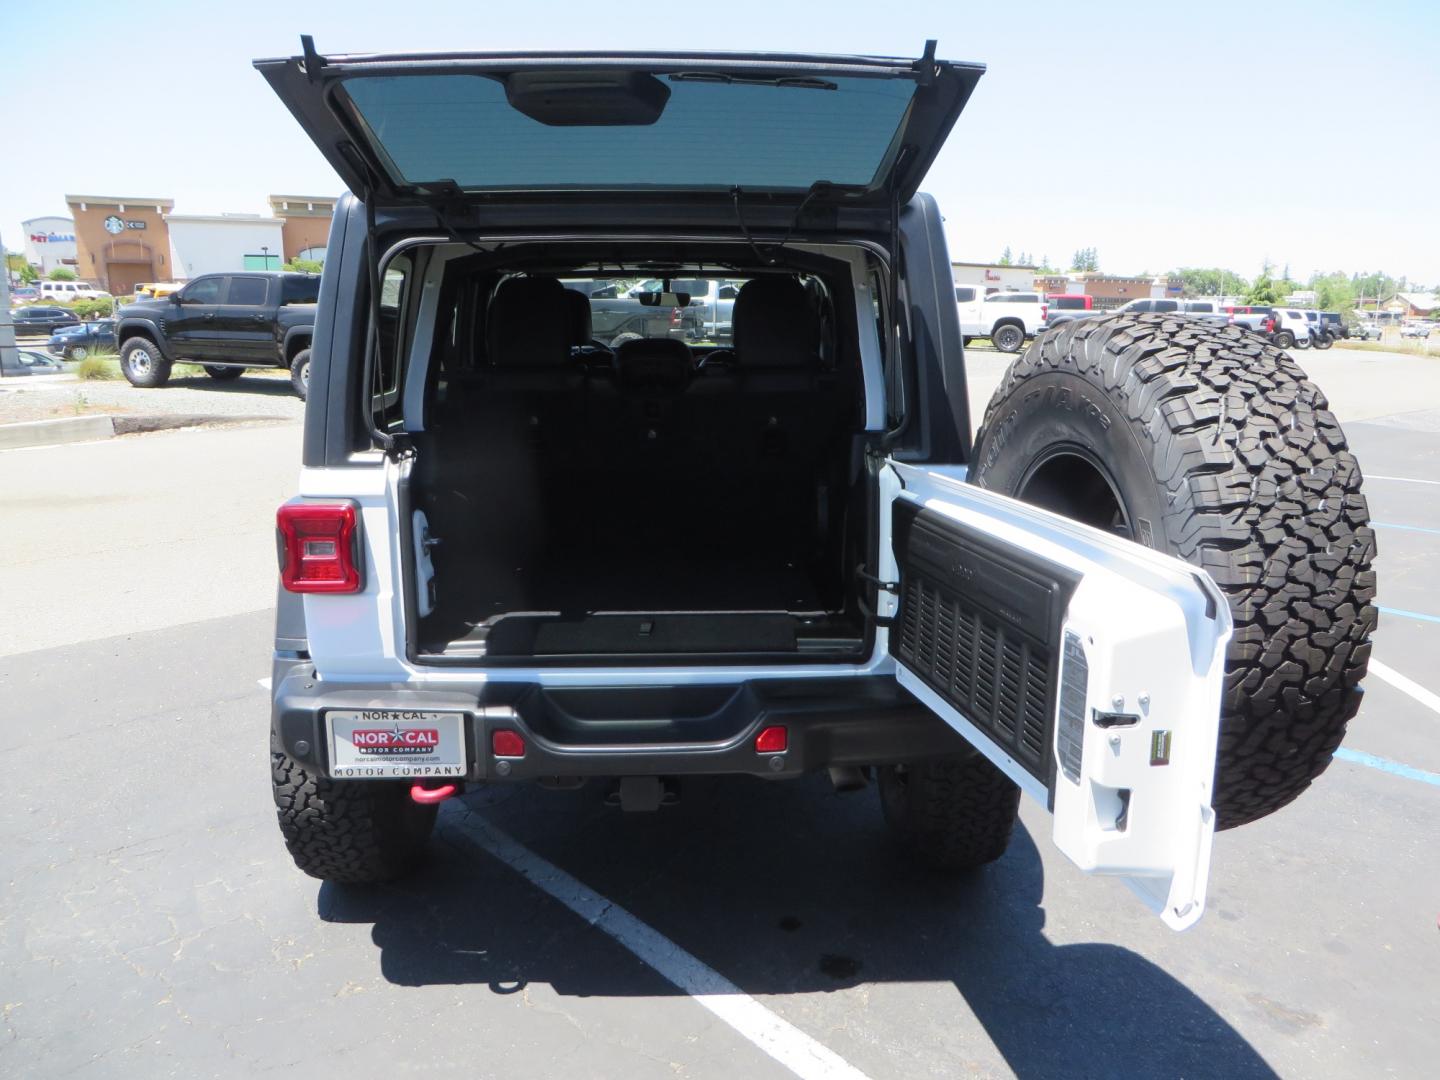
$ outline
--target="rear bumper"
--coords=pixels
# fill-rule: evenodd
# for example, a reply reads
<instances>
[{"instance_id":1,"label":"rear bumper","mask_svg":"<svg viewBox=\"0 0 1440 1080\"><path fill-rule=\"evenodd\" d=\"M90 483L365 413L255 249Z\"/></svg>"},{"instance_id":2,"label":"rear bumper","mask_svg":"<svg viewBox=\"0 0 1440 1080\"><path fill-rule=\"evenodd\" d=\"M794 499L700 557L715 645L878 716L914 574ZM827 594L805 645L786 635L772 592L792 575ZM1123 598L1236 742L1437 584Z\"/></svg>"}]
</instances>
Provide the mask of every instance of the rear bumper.
<instances>
[{"instance_id":1,"label":"rear bumper","mask_svg":"<svg viewBox=\"0 0 1440 1080\"><path fill-rule=\"evenodd\" d=\"M272 727L286 753L320 774L330 774L324 715L330 709L456 710L466 714L467 780L504 781L557 777L746 774L767 777L789 777L827 766L895 763L966 752L968 743L888 676L824 680L766 679L731 685L554 690L531 684L473 684L434 689L395 684L348 684L317 681L308 662L276 658L273 684ZM496 758L491 752L492 736L498 729L518 732L526 743L524 757ZM753 746L759 731L776 724L786 727L787 747L782 753L758 753Z\"/></svg>"}]
</instances>

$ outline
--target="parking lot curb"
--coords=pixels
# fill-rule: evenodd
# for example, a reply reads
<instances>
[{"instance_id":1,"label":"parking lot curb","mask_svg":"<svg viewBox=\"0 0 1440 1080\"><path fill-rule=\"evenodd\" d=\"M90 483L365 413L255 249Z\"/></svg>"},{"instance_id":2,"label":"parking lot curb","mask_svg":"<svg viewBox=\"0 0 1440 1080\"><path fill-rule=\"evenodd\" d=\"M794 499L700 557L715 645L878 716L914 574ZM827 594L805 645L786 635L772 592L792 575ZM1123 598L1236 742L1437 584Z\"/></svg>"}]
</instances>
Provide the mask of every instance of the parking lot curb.
<instances>
[{"instance_id":1,"label":"parking lot curb","mask_svg":"<svg viewBox=\"0 0 1440 1080\"><path fill-rule=\"evenodd\" d=\"M288 423L290 418L279 416L237 416L202 414L142 415L111 415L107 414L0 424L0 450L91 441L117 436L165 431L187 428L274 424Z\"/></svg>"},{"instance_id":2,"label":"parking lot curb","mask_svg":"<svg viewBox=\"0 0 1440 1080\"><path fill-rule=\"evenodd\" d=\"M13 423L0 425L0 449L6 449L83 442L109 438L116 434L114 419L111 415L89 415Z\"/></svg>"}]
</instances>

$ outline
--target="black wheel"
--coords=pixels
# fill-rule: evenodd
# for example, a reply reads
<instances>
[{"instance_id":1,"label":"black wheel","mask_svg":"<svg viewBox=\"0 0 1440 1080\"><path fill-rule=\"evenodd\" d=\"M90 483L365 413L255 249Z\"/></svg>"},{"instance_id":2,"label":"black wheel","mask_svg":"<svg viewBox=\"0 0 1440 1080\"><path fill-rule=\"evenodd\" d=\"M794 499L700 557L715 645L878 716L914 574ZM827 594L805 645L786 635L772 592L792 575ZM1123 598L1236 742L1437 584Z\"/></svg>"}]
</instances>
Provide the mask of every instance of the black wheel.
<instances>
[{"instance_id":1,"label":"black wheel","mask_svg":"<svg viewBox=\"0 0 1440 1080\"><path fill-rule=\"evenodd\" d=\"M1273 343L1277 348L1284 349L1288 349L1294 347L1295 343L1295 339L1292 333L1288 331L1279 331L1274 336Z\"/></svg>"},{"instance_id":2,"label":"black wheel","mask_svg":"<svg viewBox=\"0 0 1440 1080\"><path fill-rule=\"evenodd\" d=\"M311 350L307 348L298 352L292 360L290 368L292 385L302 401L307 398L311 366Z\"/></svg>"},{"instance_id":3,"label":"black wheel","mask_svg":"<svg viewBox=\"0 0 1440 1080\"><path fill-rule=\"evenodd\" d=\"M1308 337L1304 338L1296 338L1294 342L1294 347L1301 350L1310 348L1311 343L1311 339Z\"/></svg>"},{"instance_id":4,"label":"black wheel","mask_svg":"<svg viewBox=\"0 0 1440 1080\"><path fill-rule=\"evenodd\" d=\"M89 355L87 347L81 346L73 346L64 349L62 355L65 360L72 361L79 361L84 359Z\"/></svg>"},{"instance_id":5,"label":"black wheel","mask_svg":"<svg viewBox=\"0 0 1440 1080\"><path fill-rule=\"evenodd\" d=\"M1021 791L1011 780L977 751L962 757L935 759L911 765L885 766L879 769L878 784L884 817L892 833L913 857L933 869L951 872L972 869L998 859L1007 848L1017 816Z\"/></svg>"},{"instance_id":6,"label":"black wheel","mask_svg":"<svg viewBox=\"0 0 1440 1080\"><path fill-rule=\"evenodd\" d=\"M1000 351L1008 353L1015 353L1020 350L1024 342L1024 333L1023 328L1014 324L1005 324L995 328L990 335L992 344Z\"/></svg>"},{"instance_id":7,"label":"black wheel","mask_svg":"<svg viewBox=\"0 0 1440 1080\"><path fill-rule=\"evenodd\" d=\"M151 388L163 386L169 379L172 365L170 361L165 359L154 342L145 337L132 337L125 342L121 354L121 369L127 380L136 387Z\"/></svg>"},{"instance_id":8,"label":"black wheel","mask_svg":"<svg viewBox=\"0 0 1440 1080\"><path fill-rule=\"evenodd\" d=\"M1314 338L1312 342L1314 348L1318 350L1330 349L1333 344L1334 339L1327 333L1322 333Z\"/></svg>"},{"instance_id":9,"label":"black wheel","mask_svg":"<svg viewBox=\"0 0 1440 1080\"><path fill-rule=\"evenodd\" d=\"M296 866L310 876L342 884L365 884L391 880L405 873L421 860L436 817L436 806L419 806L409 797L409 781L340 781L317 776L283 752L271 736L272 788L282 837Z\"/></svg>"},{"instance_id":10,"label":"black wheel","mask_svg":"<svg viewBox=\"0 0 1440 1080\"><path fill-rule=\"evenodd\" d=\"M244 368L218 365L204 365L204 371L210 377L218 381L231 381L239 378L244 372Z\"/></svg>"},{"instance_id":11,"label":"black wheel","mask_svg":"<svg viewBox=\"0 0 1440 1080\"><path fill-rule=\"evenodd\" d=\"M1286 353L1236 329L1169 322L1160 314L1086 320L1042 340L1013 364L988 406L975 451L975 482L1126 536L1205 568L1229 598L1235 627L1228 654L1213 804L1222 829L1266 816L1295 799L1328 765L1358 704L1375 622L1374 541L1359 468L1323 395Z\"/></svg>"}]
</instances>

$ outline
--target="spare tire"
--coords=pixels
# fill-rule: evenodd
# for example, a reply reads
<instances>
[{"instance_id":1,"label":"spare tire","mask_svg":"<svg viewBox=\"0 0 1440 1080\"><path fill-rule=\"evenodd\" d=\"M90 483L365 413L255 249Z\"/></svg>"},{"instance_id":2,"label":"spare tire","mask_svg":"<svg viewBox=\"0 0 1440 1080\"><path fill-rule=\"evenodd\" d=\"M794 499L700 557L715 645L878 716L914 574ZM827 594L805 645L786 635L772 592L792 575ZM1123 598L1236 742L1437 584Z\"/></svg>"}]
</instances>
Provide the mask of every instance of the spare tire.
<instances>
[{"instance_id":1,"label":"spare tire","mask_svg":"<svg viewBox=\"0 0 1440 1080\"><path fill-rule=\"evenodd\" d=\"M982 486L1124 535L1205 568L1229 599L1235 627L1228 654L1213 802L1220 829L1256 820L1288 804L1325 770L1358 706L1376 620L1373 536L1358 466L1323 395L1286 353L1237 327L1218 327L1159 313L1078 320L1042 337L1008 371L989 404L975 450L973 479Z\"/></svg>"}]
</instances>

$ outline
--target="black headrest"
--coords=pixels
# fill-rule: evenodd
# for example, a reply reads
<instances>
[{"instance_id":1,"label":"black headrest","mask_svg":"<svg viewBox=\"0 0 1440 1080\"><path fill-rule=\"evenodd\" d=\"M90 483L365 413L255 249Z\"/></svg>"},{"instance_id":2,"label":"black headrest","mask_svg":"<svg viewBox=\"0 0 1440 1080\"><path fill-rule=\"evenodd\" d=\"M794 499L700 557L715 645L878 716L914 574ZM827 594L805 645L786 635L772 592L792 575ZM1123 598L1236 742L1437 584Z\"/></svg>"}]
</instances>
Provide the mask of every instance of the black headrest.
<instances>
[{"instance_id":1,"label":"black headrest","mask_svg":"<svg viewBox=\"0 0 1440 1080\"><path fill-rule=\"evenodd\" d=\"M593 337L591 308L589 297L577 290L566 288L564 298L570 310L570 344L576 346L590 346Z\"/></svg>"},{"instance_id":2,"label":"black headrest","mask_svg":"<svg viewBox=\"0 0 1440 1080\"><path fill-rule=\"evenodd\" d=\"M793 277L760 277L748 281L739 291L733 309L733 340L737 363L743 367L780 367L812 365L817 361L820 339L820 319L804 287Z\"/></svg>"},{"instance_id":3,"label":"black headrest","mask_svg":"<svg viewBox=\"0 0 1440 1080\"><path fill-rule=\"evenodd\" d=\"M489 306L487 352L491 364L502 367L543 367L567 365L569 361L571 315L565 296L566 291L555 278L506 278L496 289Z\"/></svg>"},{"instance_id":4,"label":"black headrest","mask_svg":"<svg viewBox=\"0 0 1440 1080\"><path fill-rule=\"evenodd\" d=\"M616 355L616 368L622 389L658 392L679 392L687 386L693 373L693 365L690 349L684 342L677 339L636 339L622 343Z\"/></svg>"}]
</instances>

